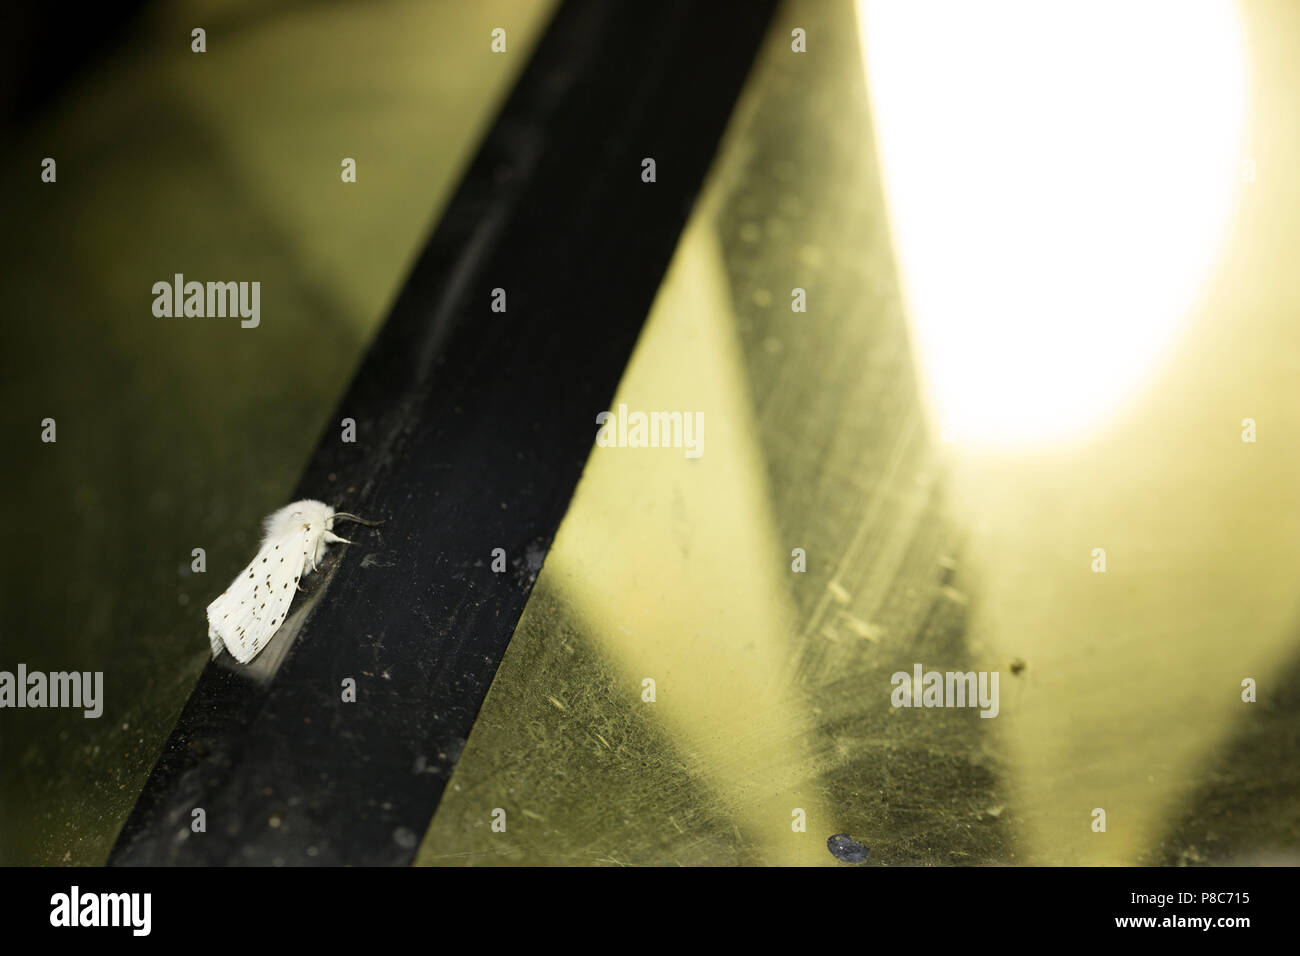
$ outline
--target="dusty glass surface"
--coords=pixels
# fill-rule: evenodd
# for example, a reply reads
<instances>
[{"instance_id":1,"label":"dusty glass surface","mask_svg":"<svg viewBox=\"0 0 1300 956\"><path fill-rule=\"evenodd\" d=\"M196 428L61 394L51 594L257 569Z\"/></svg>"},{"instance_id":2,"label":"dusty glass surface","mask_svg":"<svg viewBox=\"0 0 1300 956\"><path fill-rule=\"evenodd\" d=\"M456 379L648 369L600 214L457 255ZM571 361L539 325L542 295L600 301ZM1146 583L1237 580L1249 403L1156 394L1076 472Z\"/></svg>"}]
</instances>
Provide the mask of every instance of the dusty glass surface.
<instances>
[{"instance_id":1,"label":"dusty glass surface","mask_svg":"<svg viewBox=\"0 0 1300 956\"><path fill-rule=\"evenodd\" d=\"M209 653L203 609L256 544L262 517L286 501L361 355L554 5L506 0L453 4L392 0L381 3L339 4L186 2L154 4L123 44L94 65L4 151L5 371L0 393L6 448L2 498L9 504L0 578L0 669L104 671L105 711L96 721L67 710L5 710L0 728L0 863L101 864ZM198 281L260 281L261 325L241 330L238 319L154 317L152 285L179 273ZM492 54L490 30L507 28L508 53ZM193 26L207 29L207 53L190 52ZM57 182L40 182L40 161L56 158ZM41 443L41 421L56 419L56 444ZM341 161L356 159L356 183L341 182ZM207 573L192 573L194 548L205 548Z\"/></svg>"},{"instance_id":2,"label":"dusty glass surface","mask_svg":"<svg viewBox=\"0 0 1300 956\"><path fill-rule=\"evenodd\" d=\"M1296 543L1300 538L1297 277L1286 261L1300 217L1291 170L1300 152L1293 116L1298 13L1283 3L1241 6L1251 102L1242 145L1259 177L1234 180L1220 247L1162 353L1103 421L1017 446L946 441L925 376L924 338L911 328L894 250L905 210L895 195L892 226L852 5L794 1L781 9L611 409L703 412L703 456L690 460L680 448L597 447L418 857L421 864L836 864L826 841L846 833L879 865L1023 863L1180 864L1295 860L1297 842ZM999 674L997 717L969 707L895 708L893 674L927 671ZM975 387L996 388L993 366L972 369ZM807 30L808 54L791 52L793 28ZM793 289L806 291L807 312L791 311ZM1107 281L1077 262L1079 281ZM1120 354L1123 337L1098 352Z\"/></svg>"}]
</instances>

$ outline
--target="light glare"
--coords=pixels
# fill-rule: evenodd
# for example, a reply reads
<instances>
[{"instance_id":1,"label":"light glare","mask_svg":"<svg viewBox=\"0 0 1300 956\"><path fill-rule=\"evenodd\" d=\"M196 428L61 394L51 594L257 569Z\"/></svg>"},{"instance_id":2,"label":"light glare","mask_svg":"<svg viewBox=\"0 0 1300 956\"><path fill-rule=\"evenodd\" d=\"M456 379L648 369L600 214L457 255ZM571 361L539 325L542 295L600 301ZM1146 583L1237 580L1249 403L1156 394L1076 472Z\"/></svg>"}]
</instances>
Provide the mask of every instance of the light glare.
<instances>
[{"instance_id":1,"label":"light glare","mask_svg":"<svg viewBox=\"0 0 1300 956\"><path fill-rule=\"evenodd\" d=\"M938 427L963 442L1008 443L1079 433L1112 413L1148 375L1195 303L1222 241L1241 176L1246 87L1241 26L1230 0L1140 0L929 2L922 0L860 0L859 16L877 146L896 253L920 368Z\"/></svg>"}]
</instances>

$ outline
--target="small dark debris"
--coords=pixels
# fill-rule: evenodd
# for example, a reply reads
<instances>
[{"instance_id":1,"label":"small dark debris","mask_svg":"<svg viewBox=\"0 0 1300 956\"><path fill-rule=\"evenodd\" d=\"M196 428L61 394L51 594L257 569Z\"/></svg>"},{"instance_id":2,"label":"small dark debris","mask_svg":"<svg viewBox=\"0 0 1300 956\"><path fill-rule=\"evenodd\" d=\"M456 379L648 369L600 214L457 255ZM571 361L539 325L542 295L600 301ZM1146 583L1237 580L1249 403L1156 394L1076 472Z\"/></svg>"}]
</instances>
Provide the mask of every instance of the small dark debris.
<instances>
[{"instance_id":1,"label":"small dark debris","mask_svg":"<svg viewBox=\"0 0 1300 956\"><path fill-rule=\"evenodd\" d=\"M1012 674L1018 676L1026 670L1027 664L1023 659L1015 658L1010 663L1010 670Z\"/></svg>"},{"instance_id":2,"label":"small dark debris","mask_svg":"<svg viewBox=\"0 0 1300 956\"><path fill-rule=\"evenodd\" d=\"M861 863L867 860L869 852L867 847L855 841L846 833L832 835L827 841L828 848L832 855L843 862L852 863Z\"/></svg>"}]
</instances>

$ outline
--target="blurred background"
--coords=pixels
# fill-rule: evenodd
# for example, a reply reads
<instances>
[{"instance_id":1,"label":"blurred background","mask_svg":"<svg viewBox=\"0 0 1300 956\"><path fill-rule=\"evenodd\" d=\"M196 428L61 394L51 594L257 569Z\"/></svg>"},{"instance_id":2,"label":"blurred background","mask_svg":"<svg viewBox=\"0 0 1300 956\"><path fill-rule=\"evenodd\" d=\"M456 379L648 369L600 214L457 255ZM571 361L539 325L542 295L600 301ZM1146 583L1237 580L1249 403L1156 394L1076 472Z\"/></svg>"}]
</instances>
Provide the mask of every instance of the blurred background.
<instances>
[{"instance_id":1,"label":"blurred background","mask_svg":"<svg viewBox=\"0 0 1300 956\"><path fill-rule=\"evenodd\" d=\"M1298 843L1300 512L1300 282L1288 260L1300 226L1295 62L1300 62L1300 10L1285 0L1056 4L790 0L780 6L612 406L704 411L706 453L596 448L419 854L419 863L828 864L827 837L848 833L880 864L1192 864L1294 862ZM256 542L260 517L285 502L359 359L554 6L531 1L384 3L166 3L126 5L69 39L36 4L21 5L6 76L3 287L10 296L2 390L11 525L0 582L0 668L104 670L106 713L95 722L68 710L0 713L0 863L102 863L208 654L203 609ZM154 318L150 286L174 275L263 281L263 324ZM890 674L925 669L1000 672L1000 713L892 708ZM510 55L488 55L489 30L507 28ZM508 835L490 831L493 807L512 812ZM357 184L339 184L339 161L357 158ZM206 548L209 575L190 573L192 548ZM39 442L43 418L58 420L58 443ZM189 51L194 26L207 29L207 54ZM40 182L43 157L57 159L58 183ZM1258 702L1241 701L1243 679L1258 681Z\"/></svg>"}]
</instances>

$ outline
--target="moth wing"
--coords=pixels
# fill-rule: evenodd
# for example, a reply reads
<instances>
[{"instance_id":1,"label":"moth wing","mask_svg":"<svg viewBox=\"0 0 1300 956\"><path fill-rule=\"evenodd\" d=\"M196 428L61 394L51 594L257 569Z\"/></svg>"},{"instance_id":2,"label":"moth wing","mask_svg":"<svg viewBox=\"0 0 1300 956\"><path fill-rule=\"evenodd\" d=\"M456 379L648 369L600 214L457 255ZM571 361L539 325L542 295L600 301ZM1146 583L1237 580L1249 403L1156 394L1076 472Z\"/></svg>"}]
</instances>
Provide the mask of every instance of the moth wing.
<instances>
[{"instance_id":1,"label":"moth wing","mask_svg":"<svg viewBox=\"0 0 1300 956\"><path fill-rule=\"evenodd\" d=\"M267 540L252 561L225 592L208 605L209 636L215 655L219 640L240 663L248 663L264 648L284 622L306 560L313 551L316 534L311 528L301 528L275 539Z\"/></svg>"}]
</instances>

